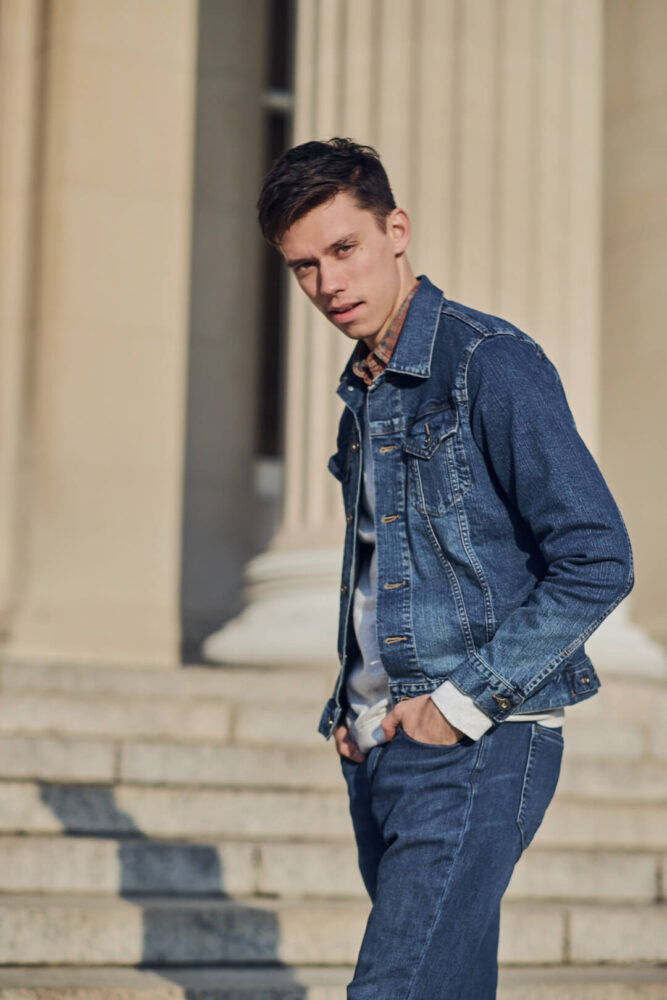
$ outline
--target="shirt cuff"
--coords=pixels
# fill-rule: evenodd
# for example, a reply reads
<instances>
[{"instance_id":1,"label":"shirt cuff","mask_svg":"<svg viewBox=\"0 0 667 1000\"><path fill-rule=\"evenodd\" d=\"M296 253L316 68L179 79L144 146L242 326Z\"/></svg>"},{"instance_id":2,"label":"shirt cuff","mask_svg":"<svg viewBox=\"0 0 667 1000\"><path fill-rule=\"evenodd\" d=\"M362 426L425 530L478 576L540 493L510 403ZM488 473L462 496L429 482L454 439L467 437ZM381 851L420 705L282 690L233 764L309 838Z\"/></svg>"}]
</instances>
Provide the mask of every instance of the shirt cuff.
<instances>
[{"instance_id":1,"label":"shirt cuff","mask_svg":"<svg viewBox=\"0 0 667 1000\"><path fill-rule=\"evenodd\" d=\"M477 740L493 725L493 721L478 708L470 697L461 693L452 682L446 681L431 693L431 698L437 707L451 725L460 730L472 740Z\"/></svg>"}]
</instances>

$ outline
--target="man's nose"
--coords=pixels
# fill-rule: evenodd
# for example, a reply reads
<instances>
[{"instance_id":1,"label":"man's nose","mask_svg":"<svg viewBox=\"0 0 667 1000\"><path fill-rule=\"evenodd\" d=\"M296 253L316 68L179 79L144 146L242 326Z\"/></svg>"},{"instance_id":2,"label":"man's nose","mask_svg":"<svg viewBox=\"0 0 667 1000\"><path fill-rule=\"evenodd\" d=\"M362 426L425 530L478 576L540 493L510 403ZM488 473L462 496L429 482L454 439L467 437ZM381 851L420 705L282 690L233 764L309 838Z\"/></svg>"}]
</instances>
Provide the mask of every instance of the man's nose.
<instances>
[{"instance_id":1,"label":"man's nose","mask_svg":"<svg viewBox=\"0 0 667 1000\"><path fill-rule=\"evenodd\" d=\"M327 262L320 265L320 289L321 293L328 296L332 296L344 289L344 283L342 270L336 262Z\"/></svg>"}]
</instances>

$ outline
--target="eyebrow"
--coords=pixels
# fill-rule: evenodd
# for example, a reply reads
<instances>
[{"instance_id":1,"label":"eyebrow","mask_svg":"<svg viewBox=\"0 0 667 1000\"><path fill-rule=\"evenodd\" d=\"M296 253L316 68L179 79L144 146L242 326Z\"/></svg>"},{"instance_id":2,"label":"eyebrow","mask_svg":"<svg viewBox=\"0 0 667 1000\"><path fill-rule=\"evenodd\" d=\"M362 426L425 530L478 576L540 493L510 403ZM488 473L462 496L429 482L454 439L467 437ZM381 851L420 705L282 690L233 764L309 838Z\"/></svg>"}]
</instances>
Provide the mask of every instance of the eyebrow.
<instances>
[{"instance_id":1,"label":"eyebrow","mask_svg":"<svg viewBox=\"0 0 667 1000\"><path fill-rule=\"evenodd\" d=\"M338 239L326 248L325 254L328 254L345 245L352 241L356 240L359 236L359 232L352 232ZM310 264L315 262L312 258L300 258L292 260L288 259L286 261L288 268L293 269L303 264Z\"/></svg>"}]
</instances>

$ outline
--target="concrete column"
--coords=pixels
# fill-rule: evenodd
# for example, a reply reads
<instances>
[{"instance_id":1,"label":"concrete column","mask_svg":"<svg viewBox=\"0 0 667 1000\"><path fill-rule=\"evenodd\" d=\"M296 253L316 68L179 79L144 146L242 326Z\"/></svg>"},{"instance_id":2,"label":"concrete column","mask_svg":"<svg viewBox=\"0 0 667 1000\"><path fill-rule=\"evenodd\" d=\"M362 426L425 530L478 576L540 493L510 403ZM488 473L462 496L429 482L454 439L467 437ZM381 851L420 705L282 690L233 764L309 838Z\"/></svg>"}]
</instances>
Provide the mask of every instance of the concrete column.
<instances>
[{"instance_id":1,"label":"concrete column","mask_svg":"<svg viewBox=\"0 0 667 1000\"><path fill-rule=\"evenodd\" d=\"M46 4L44 138L39 187L39 253L30 290L34 311L35 359L23 445L29 457L29 484L23 499L25 514L24 572L15 601L8 652L13 657L165 664L178 662L180 541L182 501L186 352L189 298L192 167L197 11L196 0L116 0L53 0ZM22 1L1 8L31 10L33 3Z\"/></svg>"},{"instance_id":2,"label":"concrete column","mask_svg":"<svg viewBox=\"0 0 667 1000\"><path fill-rule=\"evenodd\" d=\"M185 658L215 627L241 609L239 590L247 560L266 545L266 535L257 543L259 514L253 477L257 440L258 383L257 364L260 299L256 282L262 245L255 217L255 204L262 174L263 113L261 95L265 83L267 0L199 0L196 130L193 146L194 168L190 310L181 581L181 603Z\"/></svg>"},{"instance_id":3,"label":"concrete column","mask_svg":"<svg viewBox=\"0 0 667 1000\"><path fill-rule=\"evenodd\" d=\"M34 321L32 290L36 263L39 175L39 133L43 94L42 83L44 61L43 42L45 7L43 0L5 0L0 5L0 159L0 632L4 632L9 626L21 584L21 556L25 530L22 514L26 488L24 439L22 435L27 414Z\"/></svg>"},{"instance_id":4,"label":"concrete column","mask_svg":"<svg viewBox=\"0 0 667 1000\"><path fill-rule=\"evenodd\" d=\"M594 451L598 444L602 45L602 0L506 0L301 0L298 18L295 142L344 134L376 146L388 171L397 201L412 216L414 233L410 258L416 273L425 272L452 298L505 316L540 340L561 371L579 427ZM341 532L342 514L335 484L327 480L326 461L334 447L339 404L333 390L351 344L317 315L294 287L290 302L285 521L272 549L249 567L249 606L244 616L208 642L207 653L214 658L287 659L309 662L328 655L322 639L333 642L339 558L330 543ZM282 572L281 617L261 581ZM285 613L298 606L293 642ZM297 587L286 581L295 566Z\"/></svg>"},{"instance_id":5,"label":"concrete column","mask_svg":"<svg viewBox=\"0 0 667 1000\"><path fill-rule=\"evenodd\" d=\"M605 46L605 134L603 336L603 394L602 449L611 484L625 513L635 552L637 575L632 616L658 641L667 645L667 611L664 580L667 528L665 497L667 490L664 431L667 420L667 399L664 389L667 355L664 319L667 312L667 283L664 278L667 255L667 62L664 57L667 46L667 5L657 0L607 0Z\"/></svg>"}]
</instances>

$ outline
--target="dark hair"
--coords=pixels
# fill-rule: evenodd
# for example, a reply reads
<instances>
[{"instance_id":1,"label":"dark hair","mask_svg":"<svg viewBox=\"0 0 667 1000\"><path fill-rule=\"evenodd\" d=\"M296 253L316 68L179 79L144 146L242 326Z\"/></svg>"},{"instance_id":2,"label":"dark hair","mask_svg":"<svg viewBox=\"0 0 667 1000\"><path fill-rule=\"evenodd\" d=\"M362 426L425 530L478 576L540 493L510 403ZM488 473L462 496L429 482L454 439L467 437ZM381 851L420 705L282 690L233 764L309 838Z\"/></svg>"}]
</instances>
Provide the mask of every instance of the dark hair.
<instances>
[{"instance_id":1,"label":"dark hair","mask_svg":"<svg viewBox=\"0 0 667 1000\"><path fill-rule=\"evenodd\" d=\"M279 158L266 176L257 204L259 224L265 239L275 248L293 223L319 205L331 199L340 192L347 192L355 198L359 206L373 212L381 229L385 229L386 217L396 206L387 176L378 154L372 147L360 145L351 139L334 137L326 141L310 141L292 148Z\"/></svg>"}]
</instances>

